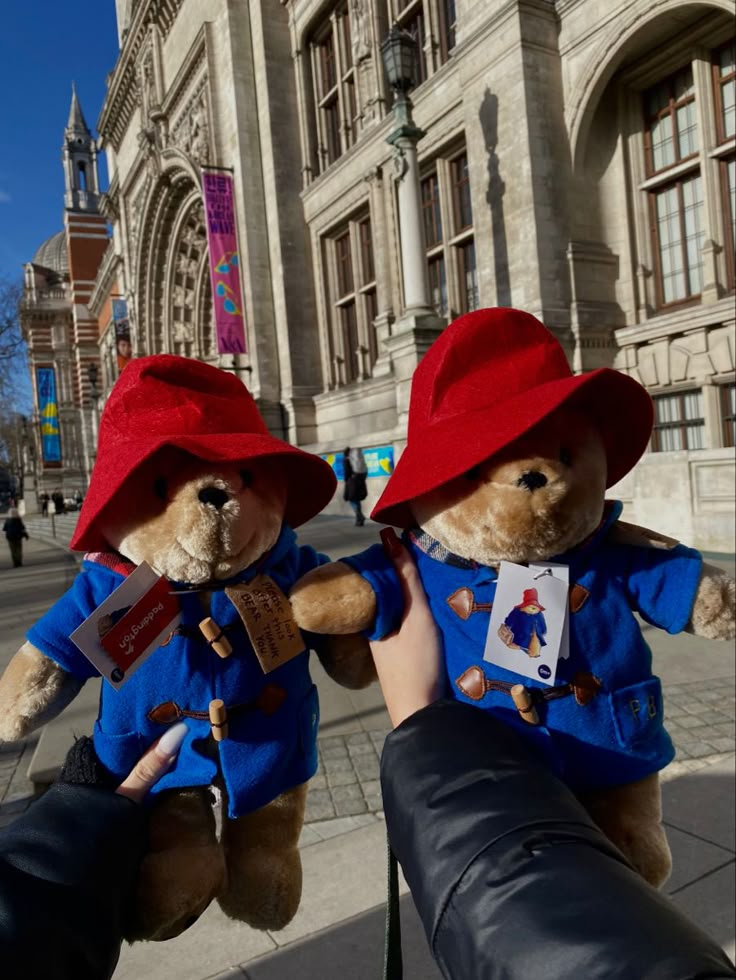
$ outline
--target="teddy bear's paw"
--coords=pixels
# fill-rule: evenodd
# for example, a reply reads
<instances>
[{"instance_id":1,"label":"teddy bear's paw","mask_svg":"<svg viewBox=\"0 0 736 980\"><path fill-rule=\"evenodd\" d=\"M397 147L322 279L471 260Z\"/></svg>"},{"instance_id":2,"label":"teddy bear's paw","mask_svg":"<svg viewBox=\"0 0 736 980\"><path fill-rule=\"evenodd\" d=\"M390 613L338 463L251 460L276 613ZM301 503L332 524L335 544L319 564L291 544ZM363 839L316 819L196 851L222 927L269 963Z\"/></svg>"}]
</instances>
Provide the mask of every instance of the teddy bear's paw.
<instances>
[{"instance_id":1,"label":"teddy bear's paw","mask_svg":"<svg viewBox=\"0 0 736 980\"><path fill-rule=\"evenodd\" d=\"M660 888L669 878L672 868L672 857L664 829L661 824L653 824L647 827L641 827L620 825L608 834L614 843L643 878L654 888Z\"/></svg>"},{"instance_id":2,"label":"teddy bear's paw","mask_svg":"<svg viewBox=\"0 0 736 980\"><path fill-rule=\"evenodd\" d=\"M281 930L292 920L298 909L302 888L302 868L299 850L295 847L287 850L274 851L263 848L254 848L232 860L232 856L228 856L228 888L218 897L218 903L225 914L229 917L246 923L255 929L273 931Z\"/></svg>"},{"instance_id":3,"label":"teddy bear's paw","mask_svg":"<svg viewBox=\"0 0 736 980\"><path fill-rule=\"evenodd\" d=\"M0 679L0 741L14 742L20 740L57 715L67 706L80 690L82 683L29 643L25 643L14 656Z\"/></svg>"},{"instance_id":4,"label":"teddy bear's paw","mask_svg":"<svg viewBox=\"0 0 736 980\"><path fill-rule=\"evenodd\" d=\"M701 577L691 615L690 622L686 628L687 631L709 639L724 640L733 640L736 635L736 581L723 571L704 562Z\"/></svg>"},{"instance_id":5,"label":"teddy bear's paw","mask_svg":"<svg viewBox=\"0 0 736 980\"><path fill-rule=\"evenodd\" d=\"M661 794L658 773L653 774L630 784L578 793L578 797L599 827L645 880L655 888L661 887L669 876L672 866L671 853L662 823Z\"/></svg>"},{"instance_id":6,"label":"teddy bear's paw","mask_svg":"<svg viewBox=\"0 0 736 980\"><path fill-rule=\"evenodd\" d=\"M196 847L182 847L145 855L139 874L136 907L126 928L125 937L129 942L142 940L163 941L176 937L194 924L211 902L225 888L226 872L223 853L218 843Z\"/></svg>"},{"instance_id":7,"label":"teddy bear's paw","mask_svg":"<svg viewBox=\"0 0 736 980\"><path fill-rule=\"evenodd\" d=\"M331 634L345 634L358 633L369 628L374 621L376 613L376 600L374 590L363 577L344 562L337 561L312 570L297 582L290 593L290 600L295 619L300 628L311 632Z\"/></svg>"},{"instance_id":8,"label":"teddy bear's paw","mask_svg":"<svg viewBox=\"0 0 736 980\"><path fill-rule=\"evenodd\" d=\"M242 921L259 930L278 930L284 928L296 913L300 901L302 885L302 870L298 843L303 823L308 784L304 783L286 791L262 808L234 819L224 818L221 839L226 859L228 885L218 899L221 908L229 917Z\"/></svg>"},{"instance_id":9,"label":"teddy bear's paw","mask_svg":"<svg viewBox=\"0 0 736 980\"><path fill-rule=\"evenodd\" d=\"M375 665L367 639L359 634L324 636L324 647L318 651L319 659L328 675L337 683L349 689L363 689L377 679Z\"/></svg>"}]
</instances>

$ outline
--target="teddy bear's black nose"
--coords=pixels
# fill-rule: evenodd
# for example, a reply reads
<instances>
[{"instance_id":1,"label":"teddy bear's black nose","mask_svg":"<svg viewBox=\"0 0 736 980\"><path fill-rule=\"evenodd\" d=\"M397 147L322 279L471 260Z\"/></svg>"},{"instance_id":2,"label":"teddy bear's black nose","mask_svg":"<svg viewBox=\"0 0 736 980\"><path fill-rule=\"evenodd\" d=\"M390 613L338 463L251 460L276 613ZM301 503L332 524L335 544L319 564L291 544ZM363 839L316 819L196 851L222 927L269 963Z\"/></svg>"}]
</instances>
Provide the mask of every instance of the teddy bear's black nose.
<instances>
[{"instance_id":1,"label":"teddy bear's black nose","mask_svg":"<svg viewBox=\"0 0 736 980\"><path fill-rule=\"evenodd\" d=\"M517 486L522 487L532 492L546 485L548 479L543 474L537 471L530 471L523 474L517 481Z\"/></svg>"},{"instance_id":2,"label":"teddy bear's black nose","mask_svg":"<svg viewBox=\"0 0 736 980\"><path fill-rule=\"evenodd\" d=\"M217 487L205 487L199 491L198 496L199 500L204 504L211 504L219 511L229 499L227 492Z\"/></svg>"}]
</instances>

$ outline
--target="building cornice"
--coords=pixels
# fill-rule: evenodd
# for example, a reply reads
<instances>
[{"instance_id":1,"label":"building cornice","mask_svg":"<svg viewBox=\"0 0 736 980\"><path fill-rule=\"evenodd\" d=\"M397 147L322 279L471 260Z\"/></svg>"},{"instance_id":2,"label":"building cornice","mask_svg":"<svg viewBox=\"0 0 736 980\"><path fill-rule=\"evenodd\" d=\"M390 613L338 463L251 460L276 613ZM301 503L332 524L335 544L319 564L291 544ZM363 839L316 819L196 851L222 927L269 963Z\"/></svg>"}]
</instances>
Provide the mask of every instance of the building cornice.
<instances>
[{"instance_id":1,"label":"building cornice","mask_svg":"<svg viewBox=\"0 0 736 980\"><path fill-rule=\"evenodd\" d=\"M615 331L614 337L619 349L634 344L639 345L699 329L733 324L735 319L733 294L716 303L697 306L689 306L674 312L660 314L640 324L625 327Z\"/></svg>"},{"instance_id":2,"label":"building cornice","mask_svg":"<svg viewBox=\"0 0 736 980\"><path fill-rule=\"evenodd\" d=\"M103 141L109 141L117 152L139 100L136 62L151 27L156 25L163 39L167 37L184 0L142 0L135 12L130 26L124 35L117 61L107 80L107 94L97 122L97 128Z\"/></svg>"}]
</instances>

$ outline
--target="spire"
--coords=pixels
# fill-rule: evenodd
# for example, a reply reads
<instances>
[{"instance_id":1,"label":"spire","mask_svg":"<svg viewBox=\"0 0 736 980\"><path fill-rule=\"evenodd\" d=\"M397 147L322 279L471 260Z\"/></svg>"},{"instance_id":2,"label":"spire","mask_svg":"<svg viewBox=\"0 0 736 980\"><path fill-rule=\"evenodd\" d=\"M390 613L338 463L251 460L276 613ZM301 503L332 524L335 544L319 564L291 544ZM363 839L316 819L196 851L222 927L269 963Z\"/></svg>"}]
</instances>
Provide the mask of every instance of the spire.
<instances>
[{"instance_id":1,"label":"spire","mask_svg":"<svg viewBox=\"0 0 736 980\"><path fill-rule=\"evenodd\" d=\"M80 135L91 138L91 134L83 115L77 95L75 83L73 81L72 86L72 98L67 126L66 129L67 136L74 135Z\"/></svg>"},{"instance_id":2,"label":"spire","mask_svg":"<svg viewBox=\"0 0 736 980\"><path fill-rule=\"evenodd\" d=\"M71 105L62 148L66 184L65 205L68 210L97 212L98 203L97 147L95 140L84 118L77 95L76 88L73 82Z\"/></svg>"}]
</instances>

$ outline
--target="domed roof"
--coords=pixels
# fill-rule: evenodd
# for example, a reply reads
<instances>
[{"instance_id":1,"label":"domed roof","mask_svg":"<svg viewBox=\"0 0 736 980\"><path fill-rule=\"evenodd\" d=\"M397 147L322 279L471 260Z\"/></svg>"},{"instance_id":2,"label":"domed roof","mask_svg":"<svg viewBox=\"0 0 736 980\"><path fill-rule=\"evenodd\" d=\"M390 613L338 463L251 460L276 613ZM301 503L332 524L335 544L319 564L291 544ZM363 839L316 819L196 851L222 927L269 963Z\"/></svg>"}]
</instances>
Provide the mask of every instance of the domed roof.
<instances>
[{"instance_id":1,"label":"domed roof","mask_svg":"<svg viewBox=\"0 0 736 980\"><path fill-rule=\"evenodd\" d=\"M41 244L37 250L32 260L33 264L52 270L62 275L69 274L69 264L67 248L66 235L63 230L53 235Z\"/></svg>"}]
</instances>

